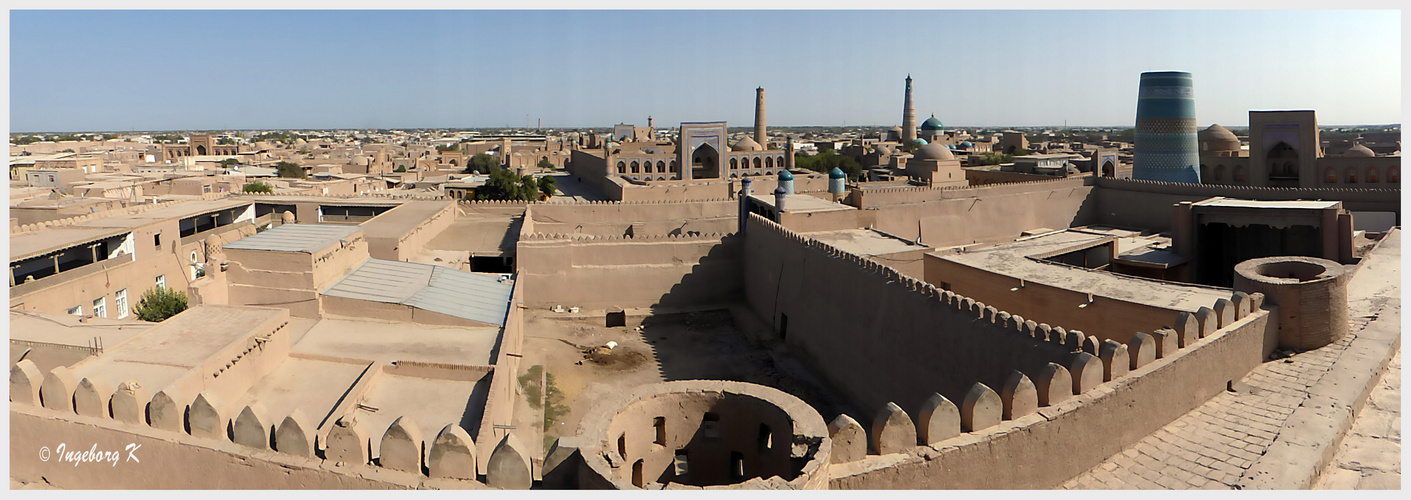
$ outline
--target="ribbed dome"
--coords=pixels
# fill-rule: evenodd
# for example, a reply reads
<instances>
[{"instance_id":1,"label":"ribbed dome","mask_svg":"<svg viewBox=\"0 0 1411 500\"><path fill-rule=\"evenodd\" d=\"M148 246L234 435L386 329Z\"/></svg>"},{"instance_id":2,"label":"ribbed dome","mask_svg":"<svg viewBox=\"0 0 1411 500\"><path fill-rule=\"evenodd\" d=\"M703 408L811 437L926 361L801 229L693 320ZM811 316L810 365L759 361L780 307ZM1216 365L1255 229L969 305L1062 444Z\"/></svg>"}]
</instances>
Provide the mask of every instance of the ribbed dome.
<instances>
[{"instance_id":1,"label":"ribbed dome","mask_svg":"<svg viewBox=\"0 0 1411 500\"><path fill-rule=\"evenodd\" d=\"M794 175L790 171L786 170L781 170L778 175L779 181L790 181L794 180Z\"/></svg>"},{"instance_id":2,"label":"ribbed dome","mask_svg":"<svg viewBox=\"0 0 1411 500\"><path fill-rule=\"evenodd\" d=\"M1212 124L1211 126L1198 133L1198 140L1203 144L1202 151L1239 151L1241 143L1237 136L1224 127L1218 124Z\"/></svg>"},{"instance_id":3,"label":"ribbed dome","mask_svg":"<svg viewBox=\"0 0 1411 500\"><path fill-rule=\"evenodd\" d=\"M1376 156L1374 152L1362 144L1357 144L1343 153L1343 157L1374 157Z\"/></svg>"},{"instance_id":4,"label":"ribbed dome","mask_svg":"<svg viewBox=\"0 0 1411 500\"><path fill-rule=\"evenodd\" d=\"M920 129L924 131L940 131L944 130L943 124L933 115L922 123Z\"/></svg>"},{"instance_id":5,"label":"ribbed dome","mask_svg":"<svg viewBox=\"0 0 1411 500\"><path fill-rule=\"evenodd\" d=\"M938 143L933 143L919 148L914 153L914 160L953 160L954 156L948 148Z\"/></svg>"},{"instance_id":6,"label":"ribbed dome","mask_svg":"<svg viewBox=\"0 0 1411 500\"><path fill-rule=\"evenodd\" d=\"M836 167L829 172L829 179L841 179L845 177L845 174L840 168Z\"/></svg>"},{"instance_id":7,"label":"ribbed dome","mask_svg":"<svg viewBox=\"0 0 1411 500\"><path fill-rule=\"evenodd\" d=\"M751 138L746 137L734 144L731 148L732 151L762 151L763 147Z\"/></svg>"}]
</instances>

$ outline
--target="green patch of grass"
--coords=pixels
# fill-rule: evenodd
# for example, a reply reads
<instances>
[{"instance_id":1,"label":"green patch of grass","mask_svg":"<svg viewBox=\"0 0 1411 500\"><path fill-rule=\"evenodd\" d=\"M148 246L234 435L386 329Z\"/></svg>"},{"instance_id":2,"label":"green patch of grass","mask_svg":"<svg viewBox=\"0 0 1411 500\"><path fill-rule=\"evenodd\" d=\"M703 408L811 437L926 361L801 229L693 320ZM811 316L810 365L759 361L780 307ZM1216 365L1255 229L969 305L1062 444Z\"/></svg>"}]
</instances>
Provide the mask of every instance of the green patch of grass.
<instances>
[{"instance_id":1,"label":"green patch of grass","mask_svg":"<svg viewBox=\"0 0 1411 500\"><path fill-rule=\"evenodd\" d=\"M540 377L543 372L543 365L534 365L527 369L525 374L519 376L518 381L528 400L529 405L534 409L540 409L542 405L542 389L540 386Z\"/></svg>"}]
</instances>

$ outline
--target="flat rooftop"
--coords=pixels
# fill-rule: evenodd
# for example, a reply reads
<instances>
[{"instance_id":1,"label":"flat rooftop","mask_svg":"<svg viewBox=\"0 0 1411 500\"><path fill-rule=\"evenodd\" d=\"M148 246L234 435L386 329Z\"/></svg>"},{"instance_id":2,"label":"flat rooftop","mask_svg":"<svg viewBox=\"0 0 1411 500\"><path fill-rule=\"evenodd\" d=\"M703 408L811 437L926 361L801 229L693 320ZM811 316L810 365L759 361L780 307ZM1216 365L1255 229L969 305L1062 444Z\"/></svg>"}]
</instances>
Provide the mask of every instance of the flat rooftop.
<instances>
[{"instance_id":1,"label":"flat rooftop","mask_svg":"<svg viewBox=\"0 0 1411 500\"><path fill-rule=\"evenodd\" d=\"M13 262L42 255L98 240L129 233L131 229L99 227L81 227L67 226L10 236L10 261Z\"/></svg>"},{"instance_id":2,"label":"flat rooftop","mask_svg":"<svg viewBox=\"0 0 1411 500\"><path fill-rule=\"evenodd\" d=\"M361 226L316 224L284 224L272 229L226 244L223 248L233 249L312 253L338 243L361 230Z\"/></svg>"},{"instance_id":3,"label":"flat rooftop","mask_svg":"<svg viewBox=\"0 0 1411 500\"><path fill-rule=\"evenodd\" d=\"M246 196L241 198L264 204L285 204L316 203L326 205L378 206L396 206L407 202L406 200L370 197L345 198L337 197L307 196L295 196L266 195L262 196Z\"/></svg>"},{"instance_id":4,"label":"flat rooftop","mask_svg":"<svg viewBox=\"0 0 1411 500\"><path fill-rule=\"evenodd\" d=\"M510 281L500 282L497 274L473 273L435 265L377 259L369 259L321 293L325 295L377 302L402 304L430 311L489 324L503 325L509 306L509 300L513 285Z\"/></svg>"},{"instance_id":5,"label":"flat rooftop","mask_svg":"<svg viewBox=\"0 0 1411 500\"><path fill-rule=\"evenodd\" d=\"M488 366L494 364L492 354L498 341L500 328L493 327L440 326L328 316L317 323L291 348L290 352L346 359L350 361L371 362L409 361L477 366Z\"/></svg>"},{"instance_id":6,"label":"flat rooftop","mask_svg":"<svg viewBox=\"0 0 1411 500\"><path fill-rule=\"evenodd\" d=\"M398 238L424 223L437 213L452 205L453 201L410 201L376 216L360 224L364 229L364 235L369 238Z\"/></svg>"},{"instance_id":7,"label":"flat rooftop","mask_svg":"<svg viewBox=\"0 0 1411 500\"><path fill-rule=\"evenodd\" d=\"M1154 280L1102 271L1076 268L1041 260L1033 256L1054 254L1089 247L1114 236L1103 230L1087 232L1081 229L1070 229L1062 232L983 248L967 247L964 253L934 252L929 255L996 274L1027 281L1117 299L1166 308L1195 311L1222 298L1229 299L1229 290ZM1119 253L1123 246L1119 238ZM1141 235L1127 238L1142 239Z\"/></svg>"},{"instance_id":8,"label":"flat rooftop","mask_svg":"<svg viewBox=\"0 0 1411 500\"><path fill-rule=\"evenodd\" d=\"M785 195L787 213L801 213L855 210L854 207L833 202L816 197L802 194ZM774 207L775 198L771 192L767 194L750 194L751 198L766 206Z\"/></svg>"},{"instance_id":9,"label":"flat rooftop","mask_svg":"<svg viewBox=\"0 0 1411 500\"><path fill-rule=\"evenodd\" d=\"M1323 209L1334 208L1340 205L1341 201L1302 200L1284 201L1268 201L1221 198L1215 198L1196 202L1192 205L1199 207L1253 208L1264 209Z\"/></svg>"},{"instance_id":10,"label":"flat rooftop","mask_svg":"<svg viewBox=\"0 0 1411 500\"><path fill-rule=\"evenodd\" d=\"M225 199L221 200L190 200L168 206L154 208L135 214L126 214L80 222L74 225L81 227L95 227L132 229L163 221L174 219L180 219L233 208L251 205L251 201L236 199Z\"/></svg>"},{"instance_id":11,"label":"flat rooftop","mask_svg":"<svg viewBox=\"0 0 1411 500\"><path fill-rule=\"evenodd\" d=\"M926 245L920 245L870 229L850 229L848 230L826 231L802 233L807 236L852 254L864 256L872 256L928 249Z\"/></svg>"},{"instance_id":12,"label":"flat rooftop","mask_svg":"<svg viewBox=\"0 0 1411 500\"><path fill-rule=\"evenodd\" d=\"M160 323L121 345L107 349L103 358L121 361L128 361L190 368L198 366L223 349L235 342L252 334L256 327L279 316L287 314L286 310L272 308L205 304L189 309Z\"/></svg>"},{"instance_id":13,"label":"flat rooftop","mask_svg":"<svg viewBox=\"0 0 1411 500\"><path fill-rule=\"evenodd\" d=\"M271 372L260 380L230 407L237 412L253 402L257 402L267 410L270 415L284 416L299 408L311 420L311 425L318 426L326 420L344 394L348 392L361 375L368 367L368 363L347 363L294 357L287 358Z\"/></svg>"}]
</instances>

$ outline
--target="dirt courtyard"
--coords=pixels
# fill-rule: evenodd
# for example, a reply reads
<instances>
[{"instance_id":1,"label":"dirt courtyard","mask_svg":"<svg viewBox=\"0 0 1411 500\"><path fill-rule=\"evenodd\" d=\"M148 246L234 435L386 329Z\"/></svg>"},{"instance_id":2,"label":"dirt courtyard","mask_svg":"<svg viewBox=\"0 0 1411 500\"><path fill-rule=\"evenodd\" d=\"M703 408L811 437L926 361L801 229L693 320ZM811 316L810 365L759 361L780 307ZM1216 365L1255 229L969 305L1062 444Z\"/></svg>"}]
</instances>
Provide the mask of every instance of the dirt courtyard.
<instances>
[{"instance_id":1,"label":"dirt courtyard","mask_svg":"<svg viewBox=\"0 0 1411 500\"><path fill-rule=\"evenodd\" d=\"M674 380L715 379L749 382L777 388L797 396L814 407L827 421L849 408L822 380L780 346L767 347L751 341L737 325L737 315L750 313L734 308L695 312L629 317L625 327L606 328L604 316L582 317L542 310L526 312L523 371L540 364L550 374L568 412L558 417L545 432L547 443L557 437L576 434L579 420L601 397L614 389ZM618 345L610 351L600 348L610 341Z\"/></svg>"}]
</instances>

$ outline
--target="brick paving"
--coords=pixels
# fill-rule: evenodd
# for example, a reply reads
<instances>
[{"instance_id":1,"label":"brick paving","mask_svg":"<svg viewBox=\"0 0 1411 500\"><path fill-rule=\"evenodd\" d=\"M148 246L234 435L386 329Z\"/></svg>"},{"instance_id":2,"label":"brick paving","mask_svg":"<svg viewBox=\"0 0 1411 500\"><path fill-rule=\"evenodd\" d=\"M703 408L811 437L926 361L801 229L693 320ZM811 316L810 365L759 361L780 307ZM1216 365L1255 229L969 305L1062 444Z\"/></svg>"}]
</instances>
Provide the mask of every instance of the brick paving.
<instances>
[{"instance_id":1,"label":"brick paving","mask_svg":"<svg viewBox=\"0 0 1411 500\"><path fill-rule=\"evenodd\" d=\"M1264 454L1290 416L1308 397L1308 391L1327 371L1368 322L1369 318L1351 318L1348 335L1333 344L1276 361L1267 362L1251 371L1242 381L1245 387L1221 394L1093 468L1063 484L1062 489L1233 489L1245 471Z\"/></svg>"}]
</instances>

